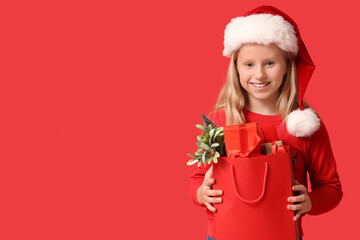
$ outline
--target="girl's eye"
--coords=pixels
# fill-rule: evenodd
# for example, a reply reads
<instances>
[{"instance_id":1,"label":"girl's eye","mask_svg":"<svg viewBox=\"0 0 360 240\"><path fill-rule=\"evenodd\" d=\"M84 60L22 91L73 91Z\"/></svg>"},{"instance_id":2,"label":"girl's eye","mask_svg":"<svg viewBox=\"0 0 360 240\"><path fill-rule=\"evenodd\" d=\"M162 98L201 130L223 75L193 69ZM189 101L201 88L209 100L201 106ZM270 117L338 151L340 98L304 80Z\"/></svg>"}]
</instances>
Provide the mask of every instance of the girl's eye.
<instances>
[{"instance_id":1,"label":"girl's eye","mask_svg":"<svg viewBox=\"0 0 360 240\"><path fill-rule=\"evenodd\" d=\"M274 62L270 61L271 62L268 62L265 64L269 66L274 64Z\"/></svg>"},{"instance_id":2,"label":"girl's eye","mask_svg":"<svg viewBox=\"0 0 360 240\"><path fill-rule=\"evenodd\" d=\"M246 68L247 67L251 67L253 65L250 63L245 63Z\"/></svg>"}]
</instances>

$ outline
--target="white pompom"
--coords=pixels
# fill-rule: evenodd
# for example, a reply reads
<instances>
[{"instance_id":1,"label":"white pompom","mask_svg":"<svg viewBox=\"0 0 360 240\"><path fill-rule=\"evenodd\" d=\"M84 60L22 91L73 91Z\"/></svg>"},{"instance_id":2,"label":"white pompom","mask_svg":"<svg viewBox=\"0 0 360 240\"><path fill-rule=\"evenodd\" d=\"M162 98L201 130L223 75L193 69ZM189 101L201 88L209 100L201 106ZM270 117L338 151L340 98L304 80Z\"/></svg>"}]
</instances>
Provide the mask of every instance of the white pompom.
<instances>
[{"instance_id":1,"label":"white pompom","mask_svg":"<svg viewBox=\"0 0 360 240\"><path fill-rule=\"evenodd\" d=\"M308 137L310 136L319 129L320 125L320 120L312 108L308 108L301 111L300 109L295 110L291 112L288 116L286 123L287 129L290 134L296 137Z\"/></svg>"}]
</instances>

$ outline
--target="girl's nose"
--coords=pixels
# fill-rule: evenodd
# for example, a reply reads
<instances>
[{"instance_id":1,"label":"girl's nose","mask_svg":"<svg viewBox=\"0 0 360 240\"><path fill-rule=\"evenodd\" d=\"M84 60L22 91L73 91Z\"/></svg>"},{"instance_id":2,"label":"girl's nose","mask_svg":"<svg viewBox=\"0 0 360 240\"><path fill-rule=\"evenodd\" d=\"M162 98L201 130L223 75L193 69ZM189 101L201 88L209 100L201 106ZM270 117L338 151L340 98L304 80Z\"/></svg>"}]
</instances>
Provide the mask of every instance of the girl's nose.
<instances>
[{"instance_id":1,"label":"girl's nose","mask_svg":"<svg viewBox=\"0 0 360 240\"><path fill-rule=\"evenodd\" d=\"M255 75L256 80L257 79L261 79L265 77L265 75L266 77L265 72L263 68L259 66L260 67L257 67Z\"/></svg>"}]
</instances>

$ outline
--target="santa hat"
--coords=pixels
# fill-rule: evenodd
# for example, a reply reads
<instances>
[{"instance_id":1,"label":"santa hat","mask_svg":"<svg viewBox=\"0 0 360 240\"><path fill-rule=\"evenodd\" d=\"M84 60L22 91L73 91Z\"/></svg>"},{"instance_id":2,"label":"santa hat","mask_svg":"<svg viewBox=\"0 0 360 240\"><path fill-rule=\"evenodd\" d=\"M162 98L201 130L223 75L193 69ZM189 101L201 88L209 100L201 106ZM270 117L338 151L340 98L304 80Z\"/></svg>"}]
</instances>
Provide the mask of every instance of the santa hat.
<instances>
[{"instance_id":1,"label":"santa hat","mask_svg":"<svg viewBox=\"0 0 360 240\"><path fill-rule=\"evenodd\" d=\"M287 129L289 133L297 137L306 137L310 136L320 128L320 120L314 111L310 108L305 109L302 101L308 84L315 67L305 46L301 38L299 30L296 24L288 15L272 6L261 6L247 13L241 17L233 18L229 24L225 28L223 56L231 57L233 52L238 49L244 44L249 43L254 43L268 45L272 42L284 51L289 53L294 57L297 68L297 81L299 109L293 111L288 115L286 123Z\"/></svg>"}]
</instances>

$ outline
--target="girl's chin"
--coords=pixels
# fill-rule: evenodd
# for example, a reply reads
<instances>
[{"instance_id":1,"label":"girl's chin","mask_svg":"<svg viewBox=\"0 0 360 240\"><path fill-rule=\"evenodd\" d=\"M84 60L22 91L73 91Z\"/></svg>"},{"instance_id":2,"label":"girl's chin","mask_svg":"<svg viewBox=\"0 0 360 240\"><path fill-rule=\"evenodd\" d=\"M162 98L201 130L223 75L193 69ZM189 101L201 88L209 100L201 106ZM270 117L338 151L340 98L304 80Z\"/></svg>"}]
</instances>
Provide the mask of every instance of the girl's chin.
<instances>
[{"instance_id":1,"label":"girl's chin","mask_svg":"<svg viewBox=\"0 0 360 240\"><path fill-rule=\"evenodd\" d=\"M278 95L273 93L273 94L268 93L260 94L255 93L254 95L254 93L250 93L248 92L250 99L258 101L269 101L274 100L276 103L278 96Z\"/></svg>"}]
</instances>

